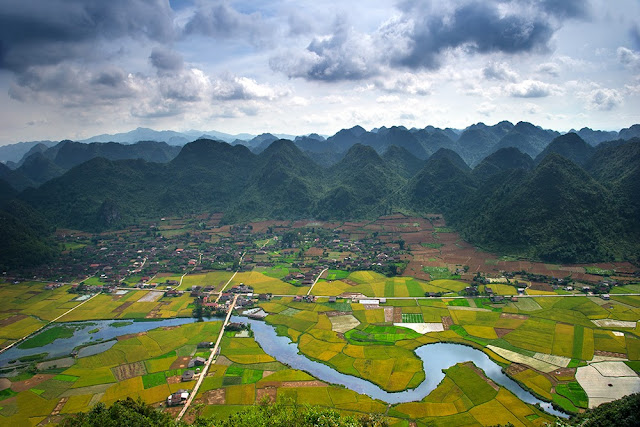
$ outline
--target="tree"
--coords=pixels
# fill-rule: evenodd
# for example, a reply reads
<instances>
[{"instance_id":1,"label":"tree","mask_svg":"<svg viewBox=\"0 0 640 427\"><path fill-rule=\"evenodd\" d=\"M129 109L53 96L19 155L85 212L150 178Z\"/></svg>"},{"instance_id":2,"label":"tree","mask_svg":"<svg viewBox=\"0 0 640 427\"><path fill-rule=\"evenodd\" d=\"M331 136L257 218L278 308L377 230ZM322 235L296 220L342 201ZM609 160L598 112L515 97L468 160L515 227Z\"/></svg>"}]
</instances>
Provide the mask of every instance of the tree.
<instances>
[{"instance_id":1,"label":"tree","mask_svg":"<svg viewBox=\"0 0 640 427\"><path fill-rule=\"evenodd\" d=\"M174 427L176 424L170 414L158 411L145 403L139 398L137 400L127 397L126 399L116 401L109 408L102 402L96 404L88 413L81 413L71 417L66 418L62 421L61 426L66 427L88 427L92 426L109 427L134 426L139 427Z\"/></svg>"}]
</instances>

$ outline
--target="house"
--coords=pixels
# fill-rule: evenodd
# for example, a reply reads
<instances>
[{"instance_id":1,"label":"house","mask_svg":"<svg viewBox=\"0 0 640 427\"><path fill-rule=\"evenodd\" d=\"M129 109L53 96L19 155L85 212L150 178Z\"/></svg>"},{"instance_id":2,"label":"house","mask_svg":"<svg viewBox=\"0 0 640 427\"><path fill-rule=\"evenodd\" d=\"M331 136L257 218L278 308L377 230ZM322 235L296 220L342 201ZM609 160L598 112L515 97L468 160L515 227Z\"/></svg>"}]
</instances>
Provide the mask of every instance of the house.
<instances>
[{"instance_id":1,"label":"house","mask_svg":"<svg viewBox=\"0 0 640 427\"><path fill-rule=\"evenodd\" d=\"M272 294L268 293L264 294L260 294L258 295L258 299L261 301L270 301L272 298Z\"/></svg>"},{"instance_id":2,"label":"house","mask_svg":"<svg viewBox=\"0 0 640 427\"><path fill-rule=\"evenodd\" d=\"M191 381L194 379L195 373L195 372L191 370L188 370L184 371L181 377L181 381L184 382Z\"/></svg>"},{"instance_id":3,"label":"house","mask_svg":"<svg viewBox=\"0 0 640 427\"><path fill-rule=\"evenodd\" d=\"M602 294L601 293L600 298L607 301L610 300L610 295L608 294Z\"/></svg>"},{"instance_id":4,"label":"house","mask_svg":"<svg viewBox=\"0 0 640 427\"><path fill-rule=\"evenodd\" d=\"M167 406L171 406L182 405L187 401L189 396L189 392L186 390L180 389L182 390L179 390L167 397Z\"/></svg>"},{"instance_id":5,"label":"house","mask_svg":"<svg viewBox=\"0 0 640 427\"><path fill-rule=\"evenodd\" d=\"M336 303L337 301L337 297L335 296L330 296L328 302L331 303Z\"/></svg>"},{"instance_id":6,"label":"house","mask_svg":"<svg viewBox=\"0 0 640 427\"><path fill-rule=\"evenodd\" d=\"M491 296L490 299L492 303L500 303L504 302L504 297L502 296Z\"/></svg>"},{"instance_id":7,"label":"house","mask_svg":"<svg viewBox=\"0 0 640 427\"><path fill-rule=\"evenodd\" d=\"M201 366L205 365L206 361L207 360L202 357L198 356L193 358L189 361L187 368L191 368L195 366Z\"/></svg>"}]
</instances>

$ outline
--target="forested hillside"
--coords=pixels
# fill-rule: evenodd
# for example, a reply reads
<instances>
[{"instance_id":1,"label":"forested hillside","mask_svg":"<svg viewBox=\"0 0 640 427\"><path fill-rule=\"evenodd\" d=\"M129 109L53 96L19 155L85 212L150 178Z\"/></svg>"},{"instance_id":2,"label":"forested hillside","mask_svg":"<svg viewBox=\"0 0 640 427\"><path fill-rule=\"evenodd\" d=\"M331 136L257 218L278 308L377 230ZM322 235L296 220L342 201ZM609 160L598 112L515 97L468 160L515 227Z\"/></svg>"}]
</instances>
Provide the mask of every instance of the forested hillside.
<instances>
[{"instance_id":1,"label":"forested hillside","mask_svg":"<svg viewBox=\"0 0 640 427\"><path fill-rule=\"evenodd\" d=\"M640 247L640 139L606 141L594 147L573 132L543 142L556 134L524 123L502 122L494 126L475 125L465 130L451 149L438 145L453 132L427 128L415 133L402 128L378 129L375 135L359 127L344 130L325 141L320 137L272 141L257 154L244 145L201 139L179 148L162 143L114 144L85 144L68 141L52 146L34 146L15 170L0 165L4 229L3 266L23 266L53 256L41 232L58 227L95 231L119 228L145 219L205 212L223 212L225 224L263 219L316 218L322 220L355 220L375 217L395 211L418 215L439 213L471 243L496 252L552 262L593 262L613 259L637 261ZM33 214L22 217L7 209L17 203L45 218L51 228L32 223ZM535 158L513 146L501 147L520 134L517 146L537 147ZM317 143L333 148L325 153L308 151ZM491 153L480 160L476 156L483 144ZM327 161L342 149L346 150L337 162ZM26 256L15 256L23 242ZM272 140L263 135L258 144ZM474 149L473 141L485 141ZM595 139L599 135L581 130Z\"/></svg>"}]
</instances>

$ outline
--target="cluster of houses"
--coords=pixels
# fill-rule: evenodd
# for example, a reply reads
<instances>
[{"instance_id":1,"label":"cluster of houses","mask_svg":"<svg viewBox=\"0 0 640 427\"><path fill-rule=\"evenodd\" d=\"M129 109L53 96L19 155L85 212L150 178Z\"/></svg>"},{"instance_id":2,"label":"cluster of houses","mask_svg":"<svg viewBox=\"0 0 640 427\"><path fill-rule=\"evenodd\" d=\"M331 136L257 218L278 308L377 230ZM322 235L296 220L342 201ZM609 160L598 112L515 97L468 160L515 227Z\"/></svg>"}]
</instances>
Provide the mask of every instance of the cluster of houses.
<instances>
[{"instance_id":1,"label":"cluster of houses","mask_svg":"<svg viewBox=\"0 0 640 427\"><path fill-rule=\"evenodd\" d=\"M302 295L298 295L293 298L294 303L295 302L299 302L314 303L316 302L316 297L313 295L308 295L300 296Z\"/></svg>"},{"instance_id":2,"label":"cluster of houses","mask_svg":"<svg viewBox=\"0 0 640 427\"><path fill-rule=\"evenodd\" d=\"M317 266L310 270L305 272L291 273L284 277L283 281L298 285L302 285L305 286L314 284L318 276L324 268L328 268L328 266Z\"/></svg>"}]
</instances>

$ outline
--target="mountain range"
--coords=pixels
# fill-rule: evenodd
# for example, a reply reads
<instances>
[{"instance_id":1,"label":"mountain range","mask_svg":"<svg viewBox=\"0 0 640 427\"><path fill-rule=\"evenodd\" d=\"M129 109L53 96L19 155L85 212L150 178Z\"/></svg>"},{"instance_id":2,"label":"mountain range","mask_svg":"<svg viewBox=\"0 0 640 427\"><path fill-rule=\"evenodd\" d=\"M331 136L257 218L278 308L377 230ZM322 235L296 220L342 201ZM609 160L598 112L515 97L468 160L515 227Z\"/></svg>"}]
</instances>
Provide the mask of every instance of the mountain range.
<instances>
[{"instance_id":1,"label":"mountain range","mask_svg":"<svg viewBox=\"0 0 640 427\"><path fill-rule=\"evenodd\" d=\"M98 142L117 142L123 144L132 144L142 141L165 142L169 145L180 146L198 139L212 139L246 146L256 153L261 152L272 142L278 139L290 139L303 151L315 153L322 164L322 153L333 163L337 162L341 156L326 156L327 153L344 154L350 146L356 143L373 146L381 155L390 145L402 146L417 157L424 159L444 146L458 152L472 167L487 155L502 147L514 146L534 158L559 132L550 130L546 130L527 122L520 122L514 125L506 120L490 127L479 122L464 129L439 128L431 126L420 129L414 128L410 129L400 126L375 128L368 132L360 126L342 130L327 138L314 133L301 136L265 133L257 136L245 133L234 135L213 130L208 131L192 130L183 132L169 131L158 131L147 128L138 128L129 132L97 135L77 142L89 143ZM0 146L0 162L5 162L12 170L36 145L38 150L56 145L57 142L47 140L24 142ZM568 132L577 134L590 145L595 146L602 142L619 139L629 139L640 135L640 125L634 125L618 132L595 130L586 127L579 130L572 130Z\"/></svg>"},{"instance_id":2,"label":"mountain range","mask_svg":"<svg viewBox=\"0 0 640 427\"><path fill-rule=\"evenodd\" d=\"M419 215L439 212L471 243L497 252L554 262L588 262L619 259L637 260L640 249L640 138L607 140L593 146L575 133L562 135L527 124L503 122L494 126L476 125L459 136L463 143L443 147L441 142L451 139L446 130L428 129L413 132L401 127L382 128L370 133L359 127L345 130L325 140L320 136L299 137L292 141L266 135L250 149L247 145L200 138L181 147L155 142L140 142L136 144L62 142L52 147L41 147L20 161L16 169L0 168L0 204L11 225L3 239L10 242L30 241L31 252L46 252L41 232L55 226L99 232L163 216L205 212L224 212L223 222L231 223L262 219L316 218L323 220L347 220L369 218L396 211ZM483 143L471 150L466 134L483 135ZM20 263L2 260L0 265L12 266ZM480 148L490 154L478 159ZM534 150L535 158L523 150Z\"/></svg>"}]
</instances>

